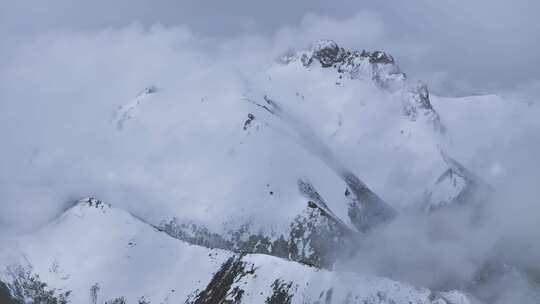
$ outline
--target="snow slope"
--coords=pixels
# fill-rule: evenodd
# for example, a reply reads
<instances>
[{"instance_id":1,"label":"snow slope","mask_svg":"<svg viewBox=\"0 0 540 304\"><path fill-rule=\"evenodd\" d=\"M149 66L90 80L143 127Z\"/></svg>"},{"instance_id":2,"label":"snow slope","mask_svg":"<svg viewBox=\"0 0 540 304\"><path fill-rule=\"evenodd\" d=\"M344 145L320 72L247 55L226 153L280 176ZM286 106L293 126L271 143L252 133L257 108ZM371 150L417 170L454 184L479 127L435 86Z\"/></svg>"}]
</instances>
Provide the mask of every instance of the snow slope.
<instances>
[{"instance_id":1,"label":"snow slope","mask_svg":"<svg viewBox=\"0 0 540 304\"><path fill-rule=\"evenodd\" d=\"M71 292L69 297L70 303L91 303L93 289L97 303L103 303L107 300L123 297L128 304L143 300L153 303L217 303L227 298L236 303L301 303L449 303L441 299L450 295L436 295L427 290L381 278L349 273L336 273L261 254L238 255L222 250L195 246L172 238L126 212L94 199L85 199L74 205L53 222L34 233L12 239L9 243L10 251L3 250L0 261L3 270L18 259L52 289ZM10 277L4 270L1 278L10 283Z\"/></svg>"}]
</instances>

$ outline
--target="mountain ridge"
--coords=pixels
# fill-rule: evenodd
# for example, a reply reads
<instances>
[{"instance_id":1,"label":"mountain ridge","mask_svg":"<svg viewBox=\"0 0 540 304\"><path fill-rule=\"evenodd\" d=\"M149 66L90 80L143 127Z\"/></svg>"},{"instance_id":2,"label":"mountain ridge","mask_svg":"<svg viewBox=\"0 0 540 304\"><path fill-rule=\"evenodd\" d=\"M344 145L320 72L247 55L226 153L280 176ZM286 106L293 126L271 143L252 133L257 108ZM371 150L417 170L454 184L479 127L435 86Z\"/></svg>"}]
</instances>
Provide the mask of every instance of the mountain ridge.
<instances>
[{"instance_id":1,"label":"mountain ridge","mask_svg":"<svg viewBox=\"0 0 540 304\"><path fill-rule=\"evenodd\" d=\"M32 236L28 236L18 240L19 247L31 264L31 271L35 272L53 288L68 292L68 300L79 303L91 296L91 291L95 290L97 303L111 299L122 299L127 303L146 301L162 301L166 303L183 299L188 303L210 303L230 300L234 303L256 303L286 298L281 303L318 303L320 297L329 298L339 303L408 303L413 300L422 303L459 303L443 301L444 296L424 289L418 289L386 279L355 274L335 273L263 255L254 254L236 254L217 249L209 250L203 247L189 245L174 239L133 217L128 213L93 198L82 200L64 213L60 218ZM108 274L101 272L102 267L113 269L127 275L128 282L115 282L107 278ZM180 267L187 276L183 277L168 270L167 261L174 261L177 254L182 262L173 267ZM101 251L92 247L99 244L113 247L112 251ZM146 273L142 280L128 274ZM55 257L50 261L48 252L52 249ZM138 264L148 259L152 261L151 265ZM215 270L206 272L201 269L209 266ZM42 241L47 239L53 244L41 245ZM149 284L154 280L162 281L159 285ZM173 281L164 279L172 274ZM92 289L94 280L99 288ZM84 241L79 234L84 231ZM177 286L167 291L167 286ZM148 269L142 273L140 267ZM348 289L356 285L356 290ZM95 266L88 269L89 263ZM6 280L5 273L1 278Z\"/></svg>"}]
</instances>

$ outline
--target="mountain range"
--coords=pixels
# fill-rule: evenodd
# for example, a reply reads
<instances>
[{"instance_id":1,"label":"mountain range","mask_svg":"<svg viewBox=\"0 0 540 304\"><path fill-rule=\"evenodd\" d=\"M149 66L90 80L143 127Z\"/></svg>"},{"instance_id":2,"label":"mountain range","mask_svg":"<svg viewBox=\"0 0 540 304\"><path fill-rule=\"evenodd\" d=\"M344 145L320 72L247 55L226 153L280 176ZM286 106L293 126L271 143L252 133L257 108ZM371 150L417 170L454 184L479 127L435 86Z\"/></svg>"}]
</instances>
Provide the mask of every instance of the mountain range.
<instances>
[{"instance_id":1,"label":"mountain range","mask_svg":"<svg viewBox=\"0 0 540 304\"><path fill-rule=\"evenodd\" d=\"M336 264L359 254L359 246L370 233L407 214L426 217L461 208L469 208L479 215L496 191L486 180L467 167L467 154L475 147L459 138L464 131L456 118L462 110L482 112L482 108L464 106L485 99L503 105L507 102L498 96L455 98L431 97L427 85L409 80L388 52L346 50L333 41L324 40L314 43L310 49L284 52L274 63L248 79L242 92L212 92L198 100L177 100L174 88L151 85L139 92L130 102L120 104L112 116L110 130L121 144L142 137L151 148L150 156L156 163L171 162L163 179L173 176L181 181L177 186L178 201L141 205L119 202L105 202L106 198L88 197L67 203L62 212L35 231L7 238L0 254L0 303L229 303L410 303L465 304L479 301L466 290L434 290L374 275L335 268ZM166 138L183 149L172 156L160 158L160 151L172 148L169 142L153 142L151 138Z\"/></svg>"}]
</instances>

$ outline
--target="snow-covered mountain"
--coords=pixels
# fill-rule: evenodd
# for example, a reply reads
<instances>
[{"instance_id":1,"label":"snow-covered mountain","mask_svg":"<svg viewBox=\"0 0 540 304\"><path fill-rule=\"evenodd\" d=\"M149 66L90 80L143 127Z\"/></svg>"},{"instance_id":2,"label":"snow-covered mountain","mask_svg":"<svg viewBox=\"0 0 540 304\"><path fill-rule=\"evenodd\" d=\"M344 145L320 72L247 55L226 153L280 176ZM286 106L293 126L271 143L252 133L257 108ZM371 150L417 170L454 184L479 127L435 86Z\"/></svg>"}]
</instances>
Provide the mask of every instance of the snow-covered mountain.
<instances>
[{"instance_id":1,"label":"snow-covered mountain","mask_svg":"<svg viewBox=\"0 0 540 304\"><path fill-rule=\"evenodd\" d=\"M198 244L230 250L267 253L320 266L321 256L309 258L304 254L293 254L299 247L312 246L305 235L300 246L296 237L299 224L314 216L313 212L323 214L325 228L318 227L317 236L321 230L344 243L347 235L366 232L373 227L396 216L396 208L419 202L426 210L442 204L437 196L441 187L438 174L451 170L453 162L440 151L450 145L447 132L439 114L433 107L426 85L410 82L391 56L385 52L347 51L331 41L318 41L309 50L288 52L248 82L248 89L234 106L204 99L193 106L207 113L206 117L189 118L179 105L170 105L165 115L178 114L178 119L158 121L145 117L144 111L156 111L165 100L160 100L160 94L154 86L147 88L130 103L119 107L115 124L128 126L119 133L144 132L141 128L170 133L179 120L196 130L206 127L208 142L203 149L194 148L203 155L208 155L208 150L223 152L208 157L213 166L198 167L197 175L209 185L215 185L224 181L239 190L221 193L219 188L202 196L200 186L181 188L184 199L204 205L211 201L211 210L226 214L229 218L213 214L206 223L181 213L151 221L173 237ZM220 203L236 201L242 206L229 211L228 204L221 210ZM260 214L275 214L272 221L261 224ZM210 117L216 120L216 126L201 126L201 122ZM238 209L245 209L247 219L238 217ZM191 144L193 138L190 134L180 141ZM292 202L286 208L278 207L279 202ZM189 167L186 159L173 160ZM462 189L456 188L451 195L458 196ZM216 225L216 217L226 224ZM134 118L137 111L139 116L129 121L121 117ZM256 202L256 211L252 212L252 202ZM276 147L284 147L277 153L273 152ZM234 121L239 114L244 113L239 121ZM325 250L312 248L309 252ZM331 259L322 264L333 264Z\"/></svg>"},{"instance_id":2,"label":"snow-covered mountain","mask_svg":"<svg viewBox=\"0 0 540 304\"><path fill-rule=\"evenodd\" d=\"M182 99L182 88L167 87L157 83L144 89L130 101L117 107L109 130L118 151L131 154L135 162L125 162L118 156L119 169L105 173L111 181L122 180L122 187L133 176L146 181L152 191L163 192L164 201L144 203L127 201L113 202L116 208L91 197L68 206L58 217L37 231L10 239L0 254L0 299L14 297L14 303L38 297L62 303L258 303L470 303L472 299L459 291L437 292L384 278L332 270L335 262L356 253L357 245L366 235L399 217L403 210L420 210L424 217L447 207L482 206L494 189L468 166L468 153L476 143L458 136L467 133L457 117L463 113L481 115L483 108L460 108L468 101L431 97L425 85L410 81L389 53L345 50L332 41L318 41L309 50L289 51L242 83L241 90L220 87L197 100ZM489 98L500 106L501 99Z\"/></svg>"},{"instance_id":3,"label":"snow-covered mountain","mask_svg":"<svg viewBox=\"0 0 540 304\"><path fill-rule=\"evenodd\" d=\"M57 297L61 304L64 299L72 303L442 303L468 303L466 297L458 292L438 293L382 278L352 273L341 273L328 271L262 254L239 254L219 249L212 249L187 243L175 239L128 213L95 199L86 199L78 202L55 220L35 233L10 240L7 244L11 250L3 250L1 262L10 261L12 267L2 274L2 278L14 290L32 280L46 281L46 285L40 285L34 293L28 292L20 297L33 303L30 297L41 292L42 299ZM15 264L17 258L22 259Z\"/></svg>"}]
</instances>

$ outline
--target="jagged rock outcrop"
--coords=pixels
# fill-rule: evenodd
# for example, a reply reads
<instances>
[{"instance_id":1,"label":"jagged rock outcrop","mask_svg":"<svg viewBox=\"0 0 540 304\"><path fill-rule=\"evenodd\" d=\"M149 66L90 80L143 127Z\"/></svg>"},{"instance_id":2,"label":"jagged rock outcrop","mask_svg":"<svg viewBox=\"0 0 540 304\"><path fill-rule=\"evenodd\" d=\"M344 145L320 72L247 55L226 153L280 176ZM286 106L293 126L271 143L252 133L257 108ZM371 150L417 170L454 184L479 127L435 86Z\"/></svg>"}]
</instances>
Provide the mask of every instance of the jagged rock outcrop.
<instances>
[{"instance_id":1,"label":"jagged rock outcrop","mask_svg":"<svg viewBox=\"0 0 540 304\"><path fill-rule=\"evenodd\" d=\"M288 64L299 61L307 68L311 68L316 63L322 67L335 69L338 75L338 83L344 78L366 80L372 80L379 88L401 95L402 109L404 115L411 121L415 121L421 117L430 123L435 130L441 133L445 133L445 127L430 101L428 89L425 84L417 83L409 83L405 74L401 70L391 55L384 51L355 51L347 50L330 40L321 40L313 44L310 50L298 52L289 51L280 57L277 61L283 64Z\"/></svg>"},{"instance_id":2,"label":"jagged rock outcrop","mask_svg":"<svg viewBox=\"0 0 540 304\"><path fill-rule=\"evenodd\" d=\"M488 199L492 191L491 187L481 179L454 159L450 157L441 151L441 155L448 166L448 169L442 173L431 188L426 190L420 204L422 209L431 212L453 206L470 206L481 207Z\"/></svg>"},{"instance_id":3,"label":"jagged rock outcrop","mask_svg":"<svg viewBox=\"0 0 540 304\"><path fill-rule=\"evenodd\" d=\"M9 265L6 270L6 276L9 280L7 285L0 281L0 303L13 304L33 303L48 304L69 304L71 291L64 291L49 287L47 283L43 282L38 274L32 273L32 268L26 268L21 265Z\"/></svg>"},{"instance_id":4,"label":"jagged rock outcrop","mask_svg":"<svg viewBox=\"0 0 540 304\"><path fill-rule=\"evenodd\" d=\"M7 304L21 304L23 303L18 301L12 296L11 292L6 284L0 281L0 303Z\"/></svg>"},{"instance_id":5,"label":"jagged rock outcrop","mask_svg":"<svg viewBox=\"0 0 540 304\"><path fill-rule=\"evenodd\" d=\"M348 200L348 216L355 227L361 232L365 232L378 225L391 220L397 215L397 211L387 204L364 184L360 179L350 172L346 172L344 175L344 179L348 188L346 189L345 194Z\"/></svg>"},{"instance_id":6,"label":"jagged rock outcrop","mask_svg":"<svg viewBox=\"0 0 540 304\"><path fill-rule=\"evenodd\" d=\"M326 211L322 209L316 204L310 201L304 212L296 217L291 225L289 237L289 255L291 259L310 265L318 267L331 268L334 263L341 253L342 255L348 241L352 236L348 230L344 230L342 226L329 217Z\"/></svg>"},{"instance_id":7,"label":"jagged rock outcrop","mask_svg":"<svg viewBox=\"0 0 540 304\"><path fill-rule=\"evenodd\" d=\"M261 231L253 232L249 221L242 225L239 229L227 231L221 234L212 232L203 225L188 221L184 222L177 217L160 225L159 229L173 237L190 243L210 248L217 248L224 249L239 253L252 253L265 254L283 258L321 268L331 268L340 253L340 248L344 248L347 240L351 238L350 231L341 224L335 221L327 212L312 201L308 201L305 210L294 218L288 229L288 233L275 235Z\"/></svg>"},{"instance_id":8,"label":"jagged rock outcrop","mask_svg":"<svg viewBox=\"0 0 540 304\"><path fill-rule=\"evenodd\" d=\"M372 52L362 51L349 51L337 45L334 41L326 40L322 40L315 43L309 51L303 53L300 58L303 65L307 67L311 66L315 61L319 62L323 68L334 68L339 73L354 79L369 77L379 86L386 89L394 89L407 78L399 68L391 55L383 51L376 51Z\"/></svg>"}]
</instances>

